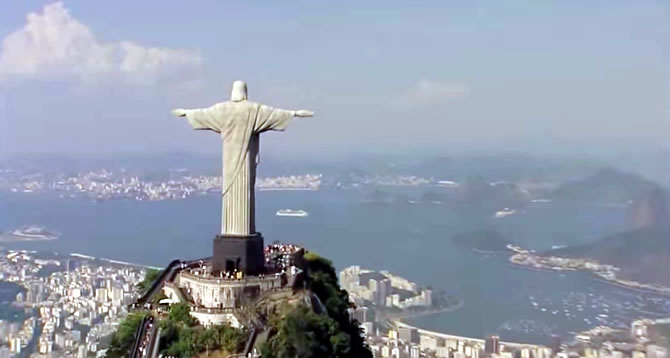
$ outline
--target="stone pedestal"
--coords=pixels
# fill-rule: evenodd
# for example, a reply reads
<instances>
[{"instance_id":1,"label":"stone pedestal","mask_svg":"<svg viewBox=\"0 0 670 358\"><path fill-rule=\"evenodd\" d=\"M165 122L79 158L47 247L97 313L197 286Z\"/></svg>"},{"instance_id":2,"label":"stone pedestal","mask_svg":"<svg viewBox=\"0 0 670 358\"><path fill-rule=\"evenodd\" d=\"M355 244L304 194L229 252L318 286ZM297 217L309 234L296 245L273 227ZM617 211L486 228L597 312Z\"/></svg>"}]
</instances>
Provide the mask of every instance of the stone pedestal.
<instances>
[{"instance_id":1,"label":"stone pedestal","mask_svg":"<svg viewBox=\"0 0 670 358\"><path fill-rule=\"evenodd\" d=\"M245 275L257 275L263 273L265 268L264 245L264 241L261 233L255 233L250 235L217 235L213 241L213 254L212 261L214 271L221 271L223 272L236 270L244 272Z\"/></svg>"}]
</instances>

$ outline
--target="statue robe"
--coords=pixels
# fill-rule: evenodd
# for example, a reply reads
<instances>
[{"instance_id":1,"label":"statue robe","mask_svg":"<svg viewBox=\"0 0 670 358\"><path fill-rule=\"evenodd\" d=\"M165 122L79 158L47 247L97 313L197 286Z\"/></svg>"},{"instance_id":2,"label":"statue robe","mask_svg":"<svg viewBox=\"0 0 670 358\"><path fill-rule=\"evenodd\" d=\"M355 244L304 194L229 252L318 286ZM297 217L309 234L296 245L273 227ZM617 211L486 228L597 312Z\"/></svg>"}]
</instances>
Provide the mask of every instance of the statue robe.
<instances>
[{"instance_id":1,"label":"statue robe","mask_svg":"<svg viewBox=\"0 0 670 358\"><path fill-rule=\"evenodd\" d=\"M186 110L186 117L195 130L212 130L220 134L223 141L222 210L222 234L233 235L249 235L255 233L255 193L254 186L258 161L260 133L270 130L283 131L295 115L295 111L278 109L245 100L246 101L229 101L218 103L206 109Z\"/></svg>"}]
</instances>

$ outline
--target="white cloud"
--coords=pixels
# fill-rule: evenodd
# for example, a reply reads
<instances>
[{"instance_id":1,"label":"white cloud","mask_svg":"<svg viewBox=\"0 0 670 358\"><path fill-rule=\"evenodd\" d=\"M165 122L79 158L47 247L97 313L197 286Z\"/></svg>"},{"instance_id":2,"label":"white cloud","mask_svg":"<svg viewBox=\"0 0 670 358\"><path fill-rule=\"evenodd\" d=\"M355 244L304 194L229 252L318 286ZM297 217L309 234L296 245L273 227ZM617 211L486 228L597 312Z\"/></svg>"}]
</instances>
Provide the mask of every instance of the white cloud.
<instances>
[{"instance_id":1,"label":"white cloud","mask_svg":"<svg viewBox=\"0 0 670 358\"><path fill-rule=\"evenodd\" d=\"M440 104L446 101L461 99L466 97L469 93L469 88L463 84L447 82L442 82L423 79L419 81L406 92L403 97L404 103L411 106Z\"/></svg>"},{"instance_id":2,"label":"white cloud","mask_svg":"<svg viewBox=\"0 0 670 358\"><path fill-rule=\"evenodd\" d=\"M173 76L176 71L199 66L201 60L198 52L188 50L153 47L146 47L130 41L115 43L100 42L89 28L72 17L62 3L58 2L44 6L42 13L29 13L24 27L10 34L4 38L0 55L0 79L18 77L34 79L57 78L71 78L84 82L93 82L110 79L133 83L152 83L164 76Z\"/></svg>"}]
</instances>

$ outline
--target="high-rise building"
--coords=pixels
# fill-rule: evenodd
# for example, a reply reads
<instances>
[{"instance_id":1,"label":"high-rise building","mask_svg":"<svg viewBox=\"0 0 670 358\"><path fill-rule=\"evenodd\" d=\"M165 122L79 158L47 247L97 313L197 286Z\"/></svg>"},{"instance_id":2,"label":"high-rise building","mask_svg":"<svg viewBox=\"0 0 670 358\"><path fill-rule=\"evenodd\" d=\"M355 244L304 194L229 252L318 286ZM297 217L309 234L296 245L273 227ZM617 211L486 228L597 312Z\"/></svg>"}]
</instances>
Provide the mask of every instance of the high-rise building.
<instances>
[{"instance_id":1,"label":"high-rise building","mask_svg":"<svg viewBox=\"0 0 670 358\"><path fill-rule=\"evenodd\" d=\"M472 349L471 353L470 358L479 358L480 354L480 348L475 346Z\"/></svg>"},{"instance_id":2,"label":"high-rise building","mask_svg":"<svg viewBox=\"0 0 670 358\"><path fill-rule=\"evenodd\" d=\"M639 351L633 351L632 353L632 357L630 358L646 358L646 353Z\"/></svg>"},{"instance_id":3,"label":"high-rise building","mask_svg":"<svg viewBox=\"0 0 670 358\"><path fill-rule=\"evenodd\" d=\"M551 348L553 354L556 355L561 349L561 337L557 335L552 335L551 338L550 348Z\"/></svg>"},{"instance_id":4,"label":"high-rise building","mask_svg":"<svg viewBox=\"0 0 670 358\"><path fill-rule=\"evenodd\" d=\"M109 290L109 294L108 295L111 300L115 306L120 306L123 300L123 293L124 293L122 288L114 286Z\"/></svg>"},{"instance_id":5,"label":"high-rise building","mask_svg":"<svg viewBox=\"0 0 670 358\"><path fill-rule=\"evenodd\" d=\"M410 348L410 358L420 358L420 349L418 346L414 345L413 344Z\"/></svg>"},{"instance_id":6,"label":"high-rise building","mask_svg":"<svg viewBox=\"0 0 670 358\"><path fill-rule=\"evenodd\" d=\"M420 338L420 344L419 344L422 349L428 349L426 350L436 351L437 347L437 339L434 337L427 335L421 335Z\"/></svg>"},{"instance_id":7,"label":"high-rise building","mask_svg":"<svg viewBox=\"0 0 670 358\"><path fill-rule=\"evenodd\" d=\"M369 310L368 308L363 306L359 306L354 309L352 316L352 318L357 320L360 323L368 322L370 320L368 316Z\"/></svg>"},{"instance_id":8,"label":"high-rise building","mask_svg":"<svg viewBox=\"0 0 670 358\"><path fill-rule=\"evenodd\" d=\"M340 286L344 289L346 290L350 290L350 278L347 272L343 271L339 273L339 278L338 276Z\"/></svg>"},{"instance_id":9,"label":"high-rise building","mask_svg":"<svg viewBox=\"0 0 670 358\"><path fill-rule=\"evenodd\" d=\"M499 336L495 335L491 335L486 338L485 343L485 352L488 354L500 354L500 341Z\"/></svg>"},{"instance_id":10,"label":"high-rise building","mask_svg":"<svg viewBox=\"0 0 670 358\"><path fill-rule=\"evenodd\" d=\"M54 342L58 347L63 348L65 347L65 336L61 333L56 333L54 336Z\"/></svg>"},{"instance_id":11,"label":"high-rise building","mask_svg":"<svg viewBox=\"0 0 670 358\"><path fill-rule=\"evenodd\" d=\"M403 326L398 328L398 338L402 341L403 341L407 343L411 343L418 344L419 342L419 336L418 331L416 328Z\"/></svg>"},{"instance_id":12,"label":"high-rise building","mask_svg":"<svg viewBox=\"0 0 670 358\"><path fill-rule=\"evenodd\" d=\"M438 346L436 350L436 356L439 358L451 358L451 350L449 347L443 346Z\"/></svg>"},{"instance_id":13,"label":"high-rise building","mask_svg":"<svg viewBox=\"0 0 670 358\"><path fill-rule=\"evenodd\" d=\"M374 334L374 330L375 326L374 327L374 322L363 322L365 323L361 323L360 326L363 330L364 335L369 336Z\"/></svg>"},{"instance_id":14,"label":"high-rise building","mask_svg":"<svg viewBox=\"0 0 670 358\"><path fill-rule=\"evenodd\" d=\"M0 347L0 358L9 358L13 355L12 354L9 348L5 346L1 346L3 347Z\"/></svg>"},{"instance_id":15,"label":"high-rise building","mask_svg":"<svg viewBox=\"0 0 670 358\"><path fill-rule=\"evenodd\" d=\"M534 356L536 358L549 358L552 356L551 353L551 349L549 348L544 347L540 347L535 351Z\"/></svg>"},{"instance_id":16,"label":"high-rise building","mask_svg":"<svg viewBox=\"0 0 670 358\"><path fill-rule=\"evenodd\" d=\"M347 268L340 272L339 276L340 284L343 288L347 290L351 290L360 284L360 266L352 266Z\"/></svg>"},{"instance_id":17,"label":"high-rise building","mask_svg":"<svg viewBox=\"0 0 670 358\"><path fill-rule=\"evenodd\" d=\"M394 330L389 330L388 333L388 338L391 340L397 340L399 339L399 335L398 331Z\"/></svg>"},{"instance_id":18,"label":"high-rise building","mask_svg":"<svg viewBox=\"0 0 670 358\"><path fill-rule=\"evenodd\" d=\"M369 279L368 284L369 290L375 294L376 295L377 290L378 292L379 281L378 281L374 279Z\"/></svg>"},{"instance_id":19,"label":"high-rise building","mask_svg":"<svg viewBox=\"0 0 670 358\"><path fill-rule=\"evenodd\" d=\"M647 348L647 358L666 358L668 357L668 353L667 349L661 346L655 345L649 345L645 348Z\"/></svg>"},{"instance_id":20,"label":"high-rise building","mask_svg":"<svg viewBox=\"0 0 670 358\"><path fill-rule=\"evenodd\" d=\"M377 289L377 301L378 305L385 306L386 306L386 299L391 293L392 288L391 285L391 281L388 279L382 279L379 283Z\"/></svg>"},{"instance_id":21,"label":"high-rise building","mask_svg":"<svg viewBox=\"0 0 670 358\"><path fill-rule=\"evenodd\" d=\"M98 288L96 289L95 290L95 297L96 301L102 303L107 302L108 298L108 290L105 288Z\"/></svg>"},{"instance_id":22,"label":"high-rise building","mask_svg":"<svg viewBox=\"0 0 670 358\"><path fill-rule=\"evenodd\" d=\"M400 357L404 358L408 358L409 352L409 347L407 346L406 345L404 350L401 350L400 347L396 346L391 348L390 353L390 357L393 358L400 358Z\"/></svg>"},{"instance_id":23,"label":"high-rise building","mask_svg":"<svg viewBox=\"0 0 670 358\"><path fill-rule=\"evenodd\" d=\"M74 327L74 317L72 316L68 316L70 317L65 318L64 322L63 326L64 324L65 329L70 330Z\"/></svg>"},{"instance_id":24,"label":"high-rise building","mask_svg":"<svg viewBox=\"0 0 670 358\"><path fill-rule=\"evenodd\" d=\"M424 304L426 306L432 306L432 290L428 289L424 289L421 294L423 298Z\"/></svg>"},{"instance_id":25,"label":"high-rise building","mask_svg":"<svg viewBox=\"0 0 670 358\"><path fill-rule=\"evenodd\" d=\"M648 320L636 320L631 323L631 336L634 338L645 338L647 335L647 326L652 322Z\"/></svg>"},{"instance_id":26,"label":"high-rise building","mask_svg":"<svg viewBox=\"0 0 670 358\"><path fill-rule=\"evenodd\" d=\"M15 337L10 340L10 348L11 352L17 354L17 353L21 353L21 338L19 337Z\"/></svg>"}]
</instances>

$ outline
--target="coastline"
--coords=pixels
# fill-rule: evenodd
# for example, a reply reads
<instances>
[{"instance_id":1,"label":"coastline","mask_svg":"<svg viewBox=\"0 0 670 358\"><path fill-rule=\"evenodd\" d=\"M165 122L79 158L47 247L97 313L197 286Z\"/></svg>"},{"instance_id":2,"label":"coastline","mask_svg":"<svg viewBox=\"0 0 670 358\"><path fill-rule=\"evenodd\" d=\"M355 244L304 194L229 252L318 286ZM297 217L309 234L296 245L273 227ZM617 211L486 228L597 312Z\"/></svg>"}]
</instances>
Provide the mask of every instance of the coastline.
<instances>
[{"instance_id":1,"label":"coastline","mask_svg":"<svg viewBox=\"0 0 670 358\"><path fill-rule=\"evenodd\" d=\"M392 317L385 317L384 320L395 327L404 327L415 328L420 334L449 339L463 340L482 344L486 341L481 338L468 337L456 335L448 333L429 330L404 322L407 319L454 311L464 307L464 303L461 299L457 304L447 307L419 312L402 314ZM500 342L504 345L516 347L543 347L539 344L516 342Z\"/></svg>"},{"instance_id":2,"label":"coastline","mask_svg":"<svg viewBox=\"0 0 670 358\"><path fill-rule=\"evenodd\" d=\"M402 319L395 319L393 320L389 320L390 324L397 328L398 327L405 327L417 329L419 334L442 338L449 340L462 340L470 342L475 342L480 344L484 344L485 342L484 338L479 338L460 336L426 329L413 325L403 322ZM526 343L518 342L503 342L499 342L507 346L516 347L542 347L541 344ZM462 304L462 302L459 302L459 307L455 307L454 309L459 308Z\"/></svg>"},{"instance_id":3,"label":"coastline","mask_svg":"<svg viewBox=\"0 0 670 358\"><path fill-rule=\"evenodd\" d=\"M83 259L92 260L98 260L107 262L113 264L129 266L143 268L148 269L163 270L165 267L158 267L147 265L132 263L117 260L106 258L99 257L95 257L78 253L70 253L66 255Z\"/></svg>"},{"instance_id":4,"label":"coastline","mask_svg":"<svg viewBox=\"0 0 670 358\"><path fill-rule=\"evenodd\" d=\"M594 280L611 285L617 287L644 293L654 294L661 295L666 297L670 297L670 292L658 290L647 288L636 287L631 285L628 285L617 280L611 280L607 279L595 274ZM664 288L670 291L670 288ZM638 284L640 283L635 282Z\"/></svg>"},{"instance_id":5,"label":"coastline","mask_svg":"<svg viewBox=\"0 0 670 358\"><path fill-rule=\"evenodd\" d=\"M13 243L30 242L53 241L58 239L58 237L51 237L47 236L43 237L35 237L21 236L9 233L2 233L0 236L0 243Z\"/></svg>"},{"instance_id":6,"label":"coastline","mask_svg":"<svg viewBox=\"0 0 670 358\"><path fill-rule=\"evenodd\" d=\"M510 266L526 270L542 272L554 272L558 273L573 272L580 272L580 271L572 269L557 269L538 267L523 264L511 261L509 262Z\"/></svg>"},{"instance_id":7,"label":"coastline","mask_svg":"<svg viewBox=\"0 0 670 358\"><path fill-rule=\"evenodd\" d=\"M635 281L626 281L612 277L613 278L606 277L598 272L587 269L567 268L552 266L545 267L543 266L540 267L516 261L515 259L515 254L509 257L509 262L511 266L533 271L550 272L557 272L561 273L570 272L584 272L593 276L592 279L617 287L645 293L656 294L670 297L670 287L659 286L657 288L656 285L642 283Z\"/></svg>"},{"instance_id":8,"label":"coastline","mask_svg":"<svg viewBox=\"0 0 670 358\"><path fill-rule=\"evenodd\" d=\"M432 309L416 312L400 313L397 315L393 315L390 317L386 317L387 320L392 321L401 321L408 319L425 316L435 315L436 314L449 312L457 310L464 306L463 300L459 300L456 304L441 308Z\"/></svg>"}]
</instances>

